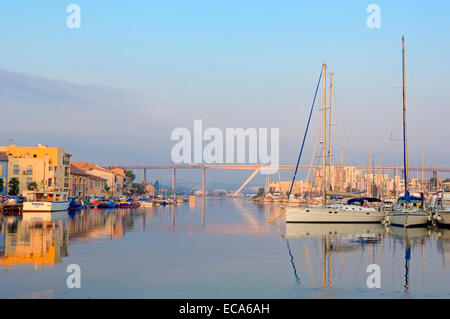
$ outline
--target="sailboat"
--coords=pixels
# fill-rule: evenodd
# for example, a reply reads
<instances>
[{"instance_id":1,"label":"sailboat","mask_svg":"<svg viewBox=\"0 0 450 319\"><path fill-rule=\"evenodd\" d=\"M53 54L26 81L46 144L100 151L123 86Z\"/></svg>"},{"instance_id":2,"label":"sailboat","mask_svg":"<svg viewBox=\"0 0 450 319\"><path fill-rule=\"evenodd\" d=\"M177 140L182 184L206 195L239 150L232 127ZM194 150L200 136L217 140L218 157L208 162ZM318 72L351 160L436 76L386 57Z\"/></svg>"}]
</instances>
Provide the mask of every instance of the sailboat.
<instances>
[{"instance_id":1,"label":"sailboat","mask_svg":"<svg viewBox=\"0 0 450 319\"><path fill-rule=\"evenodd\" d=\"M324 62L322 69L321 78L323 78L323 115L322 124L323 130L322 153L322 206L305 207L289 206L284 207L287 223L381 223L385 217L385 212L373 207L364 207L356 205L327 205L327 195L331 195L327 188L327 178L326 174L327 170L326 157L326 139L327 135L326 128L326 71L327 67ZM309 125L309 118L303 141L295 172L291 183L291 187L288 198L289 198L294 184L305 140ZM315 96L311 110L310 119L314 105ZM316 95L320 82L320 78L316 91Z\"/></svg>"},{"instance_id":2,"label":"sailboat","mask_svg":"<svg viewBox=\"0 0 450 319\"><path fill-rule=\"evenodd\" d=\"M438 194L433 196L434 198L434 218L438 224L448 226L450 225L450 183L442 183L442 190Z\"/></svg>"},{"instance_id":3,"label":"sailboat","mask_svg":"<svg viewBox=\"0 0 450 319\"><path fill-rule=\"evenodd\" d=\"M427 225L431 219L429 214L423 211L423 206L419 207L415 206L411 201L411 195L408 189L408 176L407 143L406 118L406 106L405 71L405 44L404 37L402 37L402 62L403 84L403 136L404 170L405 192L403 203L393 209L393 211L389 212L385 220L393 226L403 227L405 228L423 226Z\"/></svg>"}]
</instances>

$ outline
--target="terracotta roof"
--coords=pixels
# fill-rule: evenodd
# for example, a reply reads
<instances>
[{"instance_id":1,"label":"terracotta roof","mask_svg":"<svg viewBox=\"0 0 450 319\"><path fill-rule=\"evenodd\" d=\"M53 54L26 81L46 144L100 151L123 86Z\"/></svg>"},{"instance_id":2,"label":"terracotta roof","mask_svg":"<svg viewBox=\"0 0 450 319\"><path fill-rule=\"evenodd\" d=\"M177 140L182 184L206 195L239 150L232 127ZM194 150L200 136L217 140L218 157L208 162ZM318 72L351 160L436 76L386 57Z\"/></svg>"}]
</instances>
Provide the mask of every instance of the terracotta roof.
<instances>
[{"instance_id":1,"label":"terracotta roof","mask_svg":"<svg viewBox=\"0 0 450 319\"><path fill-rule=\"evenodd\" d=\"M126 175L124 169L120 168L116 168L118 167L110 169L111 172L117 175L119 175L123 177L127 176Z\"/></svg>"},{"instance_id":2,"label":"terracotta roof","mask_svg":"<svg viewBox=\"0 0 450 319\"><path fill-rule=\"evenodd\" d=\"M0 161L8 161L8 156L6 152L0 152Z\"/></svg>"},{"instance_id":3,"label":"terracotta roof","mask_svg":"<svg viewBox=\"0 0 450 319\"><path fill-rule=\"evenodd\" d=\"M89 174L84 171L73 165L71 165L70 168L70 174L72 175L89 176Z\"/></svg>"},{"instance_id":4,"label":"terracotta roof","mask_svg":"<svg viewBox=\"0 0 450 319\"><path fill-rule=\"evenodd\" d=\"M103 171L108 172L108 170L94 164L78 162L71 162L72 165L75 166L80 169L86 171L92 170L94 169Z\"/></svg>"},{"instance_id":5,"label":"terracotta roof","mask_svg":"<svg viewBox=\"0 0 450 319\"><path fill-rule=\"evenodd\" d=\"M87 174L90 179L98 181L107 181L107 180L98 176L93 175L91 174Z\"/></svg>"}]
</instances>

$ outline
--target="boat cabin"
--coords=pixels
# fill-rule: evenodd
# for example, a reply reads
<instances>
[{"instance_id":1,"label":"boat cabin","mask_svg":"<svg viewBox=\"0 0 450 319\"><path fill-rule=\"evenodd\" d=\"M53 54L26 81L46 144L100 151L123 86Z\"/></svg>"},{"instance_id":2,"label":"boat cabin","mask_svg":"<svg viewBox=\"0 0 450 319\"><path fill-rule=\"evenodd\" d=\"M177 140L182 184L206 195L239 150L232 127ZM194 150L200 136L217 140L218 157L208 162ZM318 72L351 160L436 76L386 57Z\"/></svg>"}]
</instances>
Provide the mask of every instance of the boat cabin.
<instances>
[{"instance_id":1,"label":"boat cabin","mask_svg":"<svg viewBox=\"0 0 450 319\"><path fill-rule=\"evenodd\" d=\"M68 193L66 192L60 192L54 191L56 192L36 191L28 191L23 193L27 200L28 201L50 202L68 201Z\"/></svg>"}]
</instances>

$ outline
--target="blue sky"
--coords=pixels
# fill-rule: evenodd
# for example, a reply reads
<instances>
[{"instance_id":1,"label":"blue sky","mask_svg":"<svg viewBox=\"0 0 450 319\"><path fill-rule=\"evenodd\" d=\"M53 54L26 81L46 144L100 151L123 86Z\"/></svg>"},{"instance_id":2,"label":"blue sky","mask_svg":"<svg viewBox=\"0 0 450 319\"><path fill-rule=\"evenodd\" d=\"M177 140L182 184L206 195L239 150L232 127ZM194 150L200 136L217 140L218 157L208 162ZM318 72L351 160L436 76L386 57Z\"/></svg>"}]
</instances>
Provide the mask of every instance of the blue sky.
<instances>
[{"instance_id":1,"label":"blue sky","mask_svg":"<svg viewBox=\"0 0 450 319\"><path fill-rule=\"evenodd\" d=\"M47 94L36 93L42 86L33 87L21 86L13 92L3 89L1 96L15 111L6 110L6 115L15 116L26 109L27 119L17 122L11 121L0 130L1 145L11 136L16 143L25 145L40 142L63 145L73 154L75 159L110 164L112 156L117 164L163 163L170 161L170 132L179 125L192 129L194 119L203 119L205 126L228 127L280 127L281 163L295 162L300 137L303 131L315 84L323 61L328 63L329 71L335 73L336 105L345 122L336 124L335 147L347 151L345 160L360 163L370 150L390 158L389 132L396 138L401 138L401 90L395 87L401 86L401 36L405 33L407 46L408 118L410 137L411 161L419 158L420 151L425 151L425 164L438 160L447 167L448 150L443 147L439 137L448 136L449 100L450 40L449 1L170 1L73 1L10 1L1 3L0 18L1 52L0 69L5 71L3 81L12 85L9 72L43 81L45 88L66 84L66 93L77 87L81 96L97 94L87 112L84 98L64 95L58 100ZM81 29L68 29L66 8L71 2L81 6ZM381 7L381 29L368 29L366 7L373 2ZM57 134L34 123L43 113L52 115L55 123L68 122ZM68 105L67 112L75 113L68 121L59 110L58 105ZM401 147L393 144L394 160L400 162ZM120 106L115 97L117 92L129 94ZM91 120L84 124L74 121L75 114ZM115 92L108 96L103 93L105 88ZM311 154L312 137L306 147Z\"/></svg>"}]
</instances>

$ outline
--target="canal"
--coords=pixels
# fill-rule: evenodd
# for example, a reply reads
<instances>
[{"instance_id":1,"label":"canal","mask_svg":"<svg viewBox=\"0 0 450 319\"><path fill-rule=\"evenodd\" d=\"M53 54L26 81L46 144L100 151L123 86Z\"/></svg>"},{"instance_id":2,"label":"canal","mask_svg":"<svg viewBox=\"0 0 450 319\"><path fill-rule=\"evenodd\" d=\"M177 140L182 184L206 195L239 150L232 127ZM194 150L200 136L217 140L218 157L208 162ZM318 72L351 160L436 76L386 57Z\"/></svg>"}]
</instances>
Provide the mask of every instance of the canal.
<instances>
[{"instance_id":1,"label":"canal","mask_svg":"<svg viewBox=\"0 0 450 319\"><path fill-rule=\"evenodd\" d=\"M49 215L26 215L22 217L0 216L0 298L450 298L450 229L423 228L407 230L376 225L340 224L336 225L286 224L278 204L274 203L260 204L240 199L197 199L195 205L184 204L176 207L158 207L131 209L94 209ZM79 281L82 288L68 288L67 280L71 274L69 265L79 265ZM368 277L373 275L373 265L378 269L380 288L369 288L367 284Z\"/></svg>"}]
</instances>

